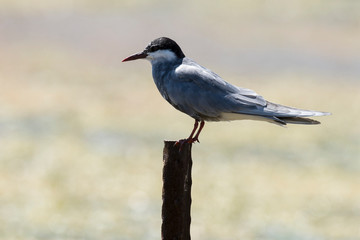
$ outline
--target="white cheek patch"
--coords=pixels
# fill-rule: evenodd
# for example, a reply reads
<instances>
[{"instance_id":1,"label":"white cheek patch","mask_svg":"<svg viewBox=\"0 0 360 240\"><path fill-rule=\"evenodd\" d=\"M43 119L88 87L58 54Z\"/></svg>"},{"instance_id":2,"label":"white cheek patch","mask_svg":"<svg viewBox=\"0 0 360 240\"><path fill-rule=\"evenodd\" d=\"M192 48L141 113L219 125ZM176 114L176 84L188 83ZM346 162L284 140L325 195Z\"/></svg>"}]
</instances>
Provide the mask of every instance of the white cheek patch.
<instances>
[{"instance_id":1,"label":"white cheek patch","mask_svg":"<svg viewBox=\"0 0 360 240\"><path fill-rule=\"evenodd\" d=\"M172 51L168 50L159 50L157 51L148 53L147 59L151 61L171 61L176 59L177 58L175 54Z\"/></svg>"}]
</instances>

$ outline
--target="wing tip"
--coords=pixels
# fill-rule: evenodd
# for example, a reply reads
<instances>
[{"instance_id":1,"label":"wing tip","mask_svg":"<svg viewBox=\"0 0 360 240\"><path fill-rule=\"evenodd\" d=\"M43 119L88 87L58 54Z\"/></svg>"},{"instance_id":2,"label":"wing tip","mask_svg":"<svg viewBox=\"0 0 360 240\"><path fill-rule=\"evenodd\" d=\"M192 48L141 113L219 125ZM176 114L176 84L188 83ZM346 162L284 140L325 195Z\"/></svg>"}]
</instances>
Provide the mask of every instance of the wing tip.
<instances>
[{"instance_id":1,"label":"wing tip","mask_svg":"<svg viewBox=\"0 0 360 240\"><path fill-rule=\"evenodd\" d=\"M289 123L290 124L299 124L312 125L316 125L321 124L321 122L310 118L296 117L276 117L279 119L283 122L285 122L285 124Z\"/></svg>"},{"instance_id":2,"label":"wing tip","mask_svg":"<svg viewBox=\"0 0 360 240\"><path fill-rule=\"evenodd\" d=\"M325 116L332 115L332 113L328 112L314 112L316 113L312 116Z\"/></svg>"}]
</instances>

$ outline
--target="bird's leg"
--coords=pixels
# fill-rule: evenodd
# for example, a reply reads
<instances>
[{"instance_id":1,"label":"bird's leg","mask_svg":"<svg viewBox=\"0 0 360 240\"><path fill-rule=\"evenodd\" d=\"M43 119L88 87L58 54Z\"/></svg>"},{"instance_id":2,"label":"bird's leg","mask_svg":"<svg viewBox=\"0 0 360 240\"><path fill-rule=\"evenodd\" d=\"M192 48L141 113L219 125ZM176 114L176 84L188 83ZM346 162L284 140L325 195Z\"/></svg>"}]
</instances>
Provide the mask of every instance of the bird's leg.
<instances>
[{"instance_id":1,"label":"bird's leg","mask_svg":"<svg viewBox=\"0 0 360 240\"><path fill-rule=\"evenodd\" d=\"M190 139L189 140L189 141L194 142L196 141L199 142L198 138L200 134L200 133L202 130L205 124L206 123L202 120L200 123L200 126L194 138Z\"/></svg>"},{"instance_id":2,"label":"bird's leg","mask_svg":"<svg viewBox=\"0 0 360 240\"><path fill-rule=\"evenodd\" d=\"M190 135L186 140L186 141L190 142L193 138L193 136L195 132L198 127L198 120L195 120L194 127Z\"/></svg>"},{"instance_id":3,"label":"bird's leg","mask_svg":"<svg viewBox=\"0 0 360 240\"><path fill-rule=\"evenodd\" d=\"M191 143L195 142L191 140L193 140L193 135L195 134L196 130L198 127L198 120L195 120L194 127L190 135L187 139L182 139L176 142L175 145L180 145L180 150L182 146L185 142L189 143Z\"/></svg>"}]
</instances>

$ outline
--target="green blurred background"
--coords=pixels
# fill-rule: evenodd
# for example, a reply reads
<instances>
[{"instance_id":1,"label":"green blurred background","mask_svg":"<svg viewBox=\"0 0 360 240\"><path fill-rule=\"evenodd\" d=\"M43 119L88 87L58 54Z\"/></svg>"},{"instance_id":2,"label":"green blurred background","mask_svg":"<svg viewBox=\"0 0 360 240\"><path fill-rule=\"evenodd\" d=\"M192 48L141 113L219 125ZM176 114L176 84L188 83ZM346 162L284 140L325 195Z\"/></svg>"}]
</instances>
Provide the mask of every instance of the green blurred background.
<instances>
[{"instance_id":1,"label":"green blurred background","mask_svg":"<svg viewBox=\"0 0 360 240\"><path fill-rule=\"evenodd\" d=\"M231 83L253 89L271 101L301 108L333 112L332 116L317 118L323 124L316 126L290 126L286 128L259 122L242 121L207 124L200 138L201 143L193 146L193 182L192 239L258 239L291 240L360 239L360 82L360 1L353 0L221 1L132 1L66 0L62 1L36 0L24 1L0 0L0 239L87 239L91 240L136 239L159 239L161 220L162 155L163 139L174 140L188 136L194 122L191 118L177 111L162 99L153 83L150 64L144 61L121 63L122 58L143 49L154 37L167 36L176 40L186 55L214 71Z\"/></svg>"}]
</instances>

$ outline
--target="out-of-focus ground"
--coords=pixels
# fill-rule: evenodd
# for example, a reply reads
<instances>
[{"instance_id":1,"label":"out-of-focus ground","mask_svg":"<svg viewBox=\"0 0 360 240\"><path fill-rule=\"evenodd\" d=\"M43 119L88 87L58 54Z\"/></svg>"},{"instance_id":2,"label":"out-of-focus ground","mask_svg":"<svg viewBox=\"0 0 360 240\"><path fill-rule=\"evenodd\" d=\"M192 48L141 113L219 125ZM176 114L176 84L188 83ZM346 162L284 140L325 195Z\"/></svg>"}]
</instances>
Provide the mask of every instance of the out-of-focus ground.
<instances>
[{"instance_id":1,"label":"out-of-focus ground","mask_svg":"<svg viewBox=\"0 0 360 240\"><path fill-rule=\"evenodd\" d=\"M120 63L123 58L142 49L157 36L169 36L180 44L186 55L213 70L233 84L253 89L272 101L301 108L333 112L332 116L317 118L323 124L318 126L291 126L283 128L265 123L243 121L207 124L200 138L201 142L193 147L193 182L192 239L261 239L291 240L360 239L360 30L360 1L232 1L215 3L207 1L44 1L19 1L1 0L0 5L0 239L8 240L17 239L160 239L162 149L163 139L173 140L186 137L192 128L193 120L174 109L162 99L152 81L150 64L143 61Z\"/></svg>"}]
</instances>

